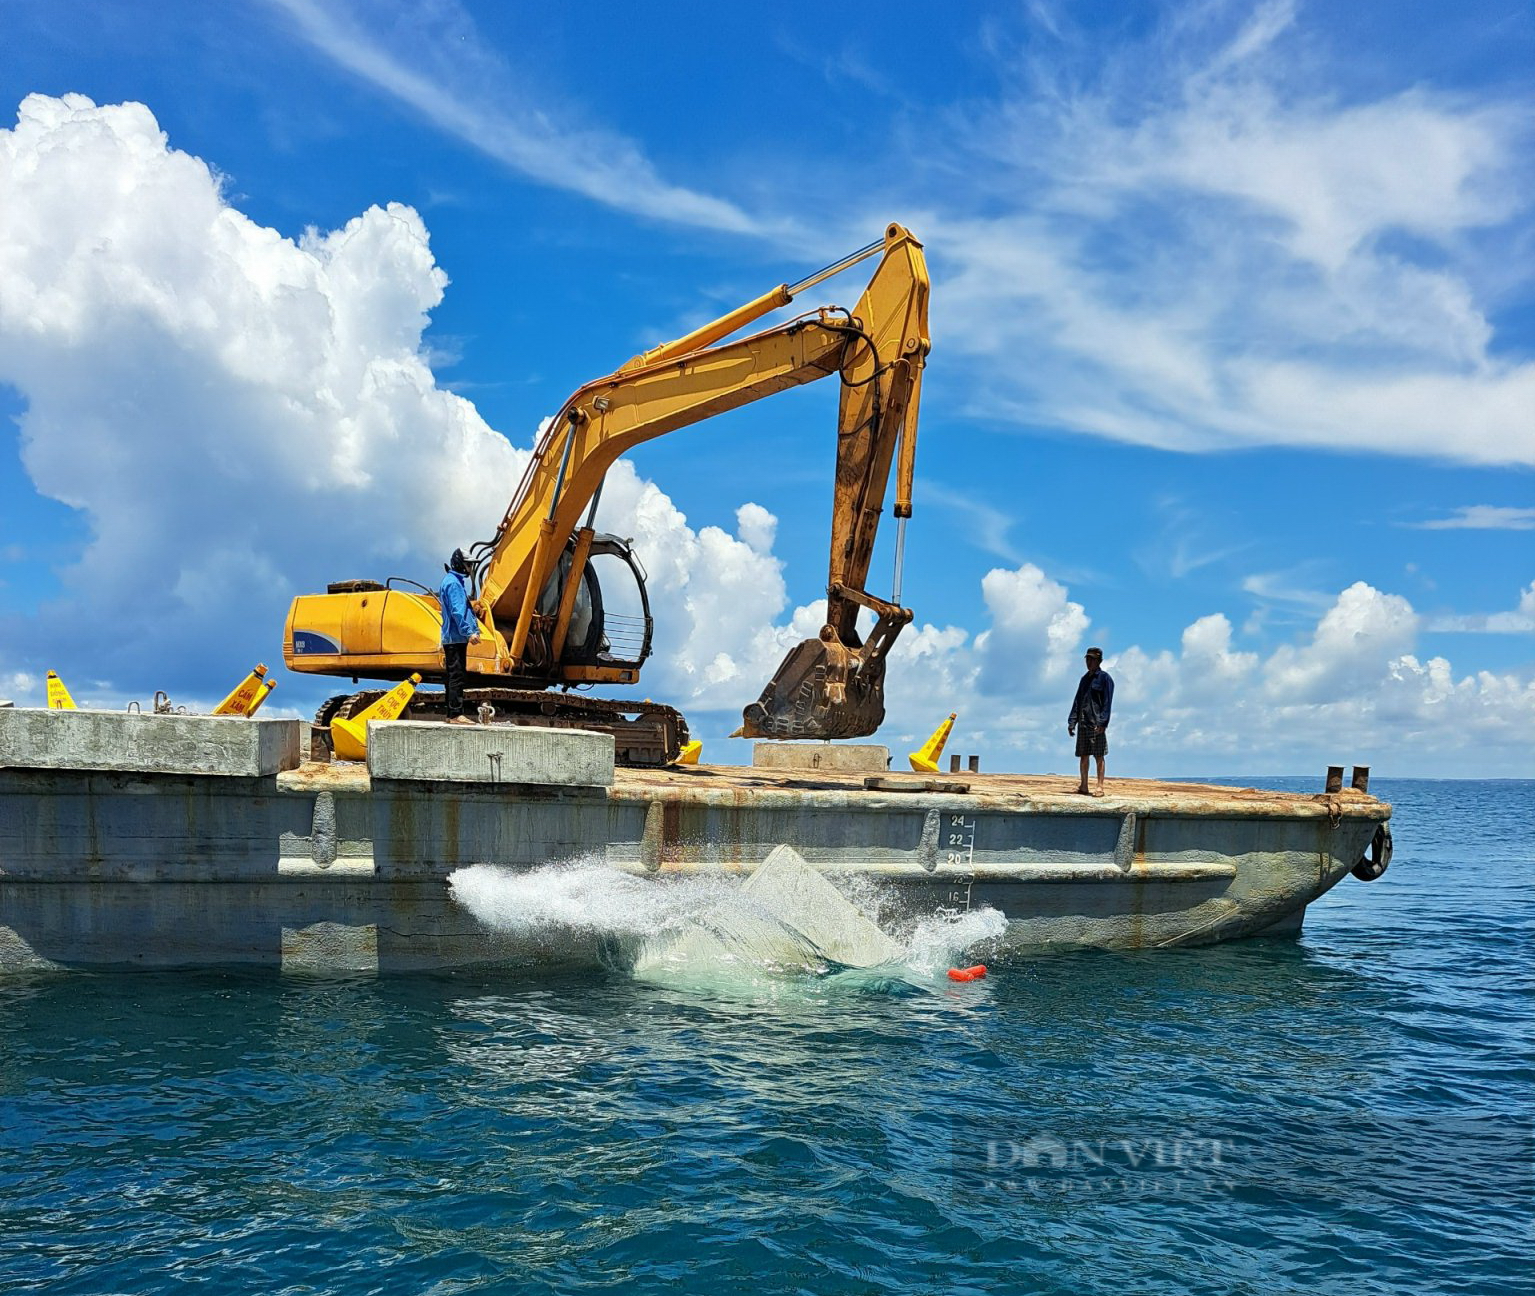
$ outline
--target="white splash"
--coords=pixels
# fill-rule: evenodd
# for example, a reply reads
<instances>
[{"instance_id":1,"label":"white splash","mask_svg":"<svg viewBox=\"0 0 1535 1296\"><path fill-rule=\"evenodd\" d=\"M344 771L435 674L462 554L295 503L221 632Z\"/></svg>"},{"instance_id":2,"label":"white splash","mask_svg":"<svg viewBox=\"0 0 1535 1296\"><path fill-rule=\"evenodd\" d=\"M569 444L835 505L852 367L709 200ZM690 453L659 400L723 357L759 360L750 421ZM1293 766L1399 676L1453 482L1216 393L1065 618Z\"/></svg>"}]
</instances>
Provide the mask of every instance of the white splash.
<instances>
[{"instance_id":1,"label":"white splash","mask_svg":"<svg viewBox=\"0 0 1535 1296\"><path fill-rule=\"evenodd\" d=\"M716 987L721 978L757 982L786 973L821 974L839 966L823 949L827 925L784 907L781 895L732 877L718 875L671 878L640 877L590 860L523 870L477 865L455 871L448 880L453 896L486 927L549 944L565 936L601 940L605 961L638 977L675 984ZM887 941L894 954L876 969L896 980L921 985L939 979L966 951L1004 934L1007 923L1000 911L986 909L921 917L902 938ZM831 897L863 924L885 905L875 892L860 888L856 905L840 894ZM836 905L824 903L821 913L836 918Z\"/></svg>"},{"instance_id":2,"label":"white splash","mask_svg":"<svg viewBox=\"0 0 1535 1296\"><path fill-rule=\"evenodd\" d=\"M904 965L919 976L941 976L950 967L961 961L967 952L1001 937L1007 929L1007 919L1001 912L988 906L960 913L943 913L920 919L906 942Z\"/></svg>"},{"instance_id":3,"label":"white splash","mask_svg":"<svg viewBox=\"0 0 1535 1296\"><path fill-rule=\"evenodd\" d=\"M725 876L657 879L642 878L592 861L577 861L517 871L490 865L476 865L454 871L447 880L454 898L488 928L518 935L557 935L563 932L612 937L642 937L674 930L690 918L731 900L740 886Z\"/></svg>"}]
</instances>

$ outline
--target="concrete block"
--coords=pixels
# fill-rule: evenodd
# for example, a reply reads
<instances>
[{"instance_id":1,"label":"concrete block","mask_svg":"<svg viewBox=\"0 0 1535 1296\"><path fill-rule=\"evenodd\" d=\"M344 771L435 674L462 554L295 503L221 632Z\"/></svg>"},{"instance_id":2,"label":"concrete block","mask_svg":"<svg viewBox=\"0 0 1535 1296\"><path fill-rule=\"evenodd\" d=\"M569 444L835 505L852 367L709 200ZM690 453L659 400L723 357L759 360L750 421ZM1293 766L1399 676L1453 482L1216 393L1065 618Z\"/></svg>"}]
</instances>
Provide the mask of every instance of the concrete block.
<instances>
[{"instance_id":1,"label":"concrete block","mask_svg":"<svg viewBox=\"0 0 1535 1296\"><path fill-rule=\"evenodd\" d=\"M821 972L829 965L865 968L899 961L904 949L872 922L791 847L780 844L754 872L737 895L724 894L714 905L688 916L677 926L643 939L633 957L633 972L643 978L706 984L733 967L759 970Z\"/></svg>"},{"instance_id":2,"label":"concrete block","mask_svg":"<svg viewBox=\"0 0 1535 1296\"><path fill-rule=\"evenodd\" d=\"M184 715L146 715L101 711L12 708L0 710L0 767L113 771L192 775L262 777L297 768L300 762L300 722L296 720Z\"/></svg>"},{"instance_id":3,"label":"concrete block","mask_svg":"<svg viewBox=\"0 0 1535 1296\"><path fill-rule=\"evenodd\" d=\"M793 848L780 844L752 874L743 889L753 902L770 912L831 962L852 967L870 967L899 960L904 949L854 906L829 880L809 865Z\"/></svg>"},{"instance_id":4,"label":"concrete block","mask_svg":"<svg viewBox=\"0 0 1535 1296\"><path fill-rule=\"evenodd\" d=\"M408 721L369 724L367 765L372 779L418 780L472 784L539 785L565 787L611 787L614 779L615 743L612 735L581 730L509 725L462 726L445 723Z\"/></svg>"},{"instance_id":5,"label":"concrete block","mask_svg":"<svg viewBox=\"0 0 1535 1296\"><path fill-rule=\"evenodd\" d=\"M755 768L856 773L884 773L889 767L889 748L883 745L817 742L757 742L754 746L752 763Z\"/></svg>"}]
</instances>

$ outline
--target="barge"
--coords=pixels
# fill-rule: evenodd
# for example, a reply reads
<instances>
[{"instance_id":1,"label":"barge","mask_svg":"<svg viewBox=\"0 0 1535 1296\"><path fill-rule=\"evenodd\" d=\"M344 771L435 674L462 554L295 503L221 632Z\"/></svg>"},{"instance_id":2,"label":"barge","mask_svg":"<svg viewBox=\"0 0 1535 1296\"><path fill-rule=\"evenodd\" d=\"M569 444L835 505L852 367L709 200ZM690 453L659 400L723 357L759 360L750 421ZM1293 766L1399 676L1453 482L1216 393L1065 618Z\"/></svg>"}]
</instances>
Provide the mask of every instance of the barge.
<instances>
[{"instance_id":1,"label":"barge","mask_svg":"<svg viewBox=\"0 0 1535 1296\"><path fill-rule=\"evenodd\" d=\"M1103 798L1076 795L1076 777L970 773L940 777L819 768L680 765L652 770L614 768L612 736L571 731L409 722L371 726L367 765L312 762L303 721L144 715L0 708L0 971L99 966L175 967L241 964L314 971L418 970L493 964L597 962L600 935L545 926L490 929L454 898L450 877L473 864L523 872L576 861L651 879L747 875L784 844L835 885L853 880L887 931L931 915L994 909L1007 923L982 954L1003 959L1059 947L1158 948L1298 933L1308 904L1388 848L1391 807L1356 787L1313 795L1116 778Z\"/></svg>"}]
</instances>

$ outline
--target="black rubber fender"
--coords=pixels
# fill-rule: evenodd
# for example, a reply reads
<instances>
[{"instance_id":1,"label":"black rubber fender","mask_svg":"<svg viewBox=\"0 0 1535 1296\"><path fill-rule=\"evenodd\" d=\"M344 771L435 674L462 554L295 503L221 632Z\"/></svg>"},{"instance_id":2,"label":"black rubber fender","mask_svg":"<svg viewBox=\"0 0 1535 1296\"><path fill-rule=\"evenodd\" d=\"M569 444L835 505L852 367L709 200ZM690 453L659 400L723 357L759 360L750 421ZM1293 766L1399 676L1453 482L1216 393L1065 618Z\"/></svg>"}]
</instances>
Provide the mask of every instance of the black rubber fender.
<instances>
[{"instance_id":1,"label":"black rubber fender","mask_svg":"<svg viewBox=\"0 0 1535 1296\"><path fill-rule=\"evenodd\" d=\"M1364 882L1371 882L1380 878L1386 871L1391 861L1393 850L1392 836L1389 829L1384 823L1377 827L1367 854L1362 856L1351 870L1352 876Z\"/></svg>"}]
</instances>

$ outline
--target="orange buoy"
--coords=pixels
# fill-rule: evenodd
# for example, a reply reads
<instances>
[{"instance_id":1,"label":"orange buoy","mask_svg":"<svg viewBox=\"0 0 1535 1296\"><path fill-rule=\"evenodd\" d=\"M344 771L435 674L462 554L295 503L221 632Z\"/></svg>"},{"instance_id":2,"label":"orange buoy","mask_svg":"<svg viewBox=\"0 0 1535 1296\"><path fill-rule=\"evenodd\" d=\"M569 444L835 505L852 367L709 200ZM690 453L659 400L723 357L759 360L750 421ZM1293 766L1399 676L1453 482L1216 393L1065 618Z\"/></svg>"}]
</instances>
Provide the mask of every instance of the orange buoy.
<instances>
[{"instance_id":1,"label":"orange buoy","mask_svg":"<svg viewBox=\"0 0 1535 1296\"><path fill-rule=\"evenodd\" d=\"M950 979L959 982L967 982L982 979L987 975L987 967L979 964L964 969L952 968L947 971Z\"/></svg>"}]
</instances>

